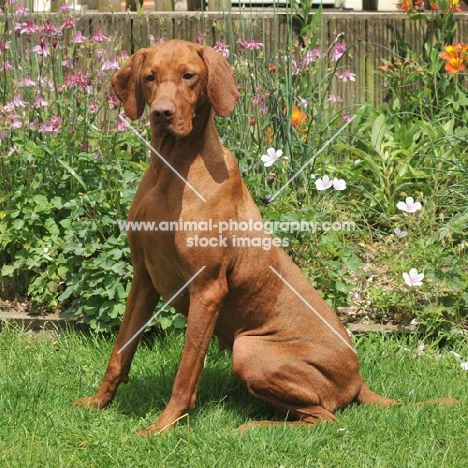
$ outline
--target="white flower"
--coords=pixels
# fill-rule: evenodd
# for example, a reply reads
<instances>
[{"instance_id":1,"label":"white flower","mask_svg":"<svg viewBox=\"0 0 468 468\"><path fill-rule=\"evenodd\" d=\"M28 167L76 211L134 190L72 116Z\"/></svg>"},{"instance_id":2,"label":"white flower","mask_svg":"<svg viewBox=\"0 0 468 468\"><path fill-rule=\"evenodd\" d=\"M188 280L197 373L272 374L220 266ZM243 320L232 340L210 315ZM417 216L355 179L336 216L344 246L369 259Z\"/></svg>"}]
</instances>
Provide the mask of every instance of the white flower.
<instances>
[{"instance_id":1,"label":"white flower","mask_svg":"<svg viewBox=\"0 0 468 468\"><path fill-rule=\"evenodd\" d=\"M398 202L396 206L397 206L397 208L401 210L409 213L413 213L419 210L422 206L420 202L414 202L414 201L413 197L407 197L405 201L406 202Z\"/></svg>"},{"instance_id":2,"label":"white flower","mask_svg":"<svg viewBox=\"0 0 468 468\"><path fill-rule=\"evenodd\" d=\"M424 275L423 273L418 274L418 271L414 268L413 268L408 272L410 273L403 273L403 275L402 275L404 279L406 284L411 287L414 286L421 286Z\"/></svg>"},{"instance_id":3,"label":"white flower","mask_svg":"<svg viewBox=\"0 0 468 468\"><path fill-rule=\"evenodd\" d=\"M338 179L335 177L332 182L333 184L334 189L338 191L341 191L346 189L346 182L342 179Z\"/></svg>"},{"instance_id":4,"label":"white flower","mask_svg":"<svg viewBox=\"0 0 468 468\"><path fill-rule=\"evenodd\" d=\"M461 365L462 369L464 370L468 370L468 362L462 362Z\"/></svg>"},{"instance_id":5,"label":"white flower","mask_svg":"<svg viewBox=\"0 0 468 468\"><path fill-rule=\"evenodd\" d=\"M276 150L272 147L267 149L267 153L266 155L262 155L261 159L264 164L265 167L268 167L272 165L283 155L283 151L281 149L277 150Z\"/></svg>"},{"instance_id":6,"label":"white flower","mask_svg":"<svg viewBox=\"0 0 468 468\"><path fill-rule=\"evenodd\" d=\"M416 353L417 356L423 356L424 354L425 345L424 344L422 344L420 345L419 346L417 350Z\"/></svg>"},{"instance_id":7,"label":"white flower","mask_svg":"<svg viewBox=\"0 0 468 468\"><path fill-rule=\"evenodd\" d=\"M403 238L407 236L407 231L401 230L398 227L394 229L394 233L399 237Z\"/></svg>"},{"instance_id":8,"label":"white flower","mask_svg":"<svg viewBox=\"0 0 468 468\"><path fill-rule=\"evenodd\" d=\"M315 183L317 190L321 191L326 190L332 186L334 184L333 183L326 174L323 177L316 180L315 179Z\"/></svg>"}]
</instances>

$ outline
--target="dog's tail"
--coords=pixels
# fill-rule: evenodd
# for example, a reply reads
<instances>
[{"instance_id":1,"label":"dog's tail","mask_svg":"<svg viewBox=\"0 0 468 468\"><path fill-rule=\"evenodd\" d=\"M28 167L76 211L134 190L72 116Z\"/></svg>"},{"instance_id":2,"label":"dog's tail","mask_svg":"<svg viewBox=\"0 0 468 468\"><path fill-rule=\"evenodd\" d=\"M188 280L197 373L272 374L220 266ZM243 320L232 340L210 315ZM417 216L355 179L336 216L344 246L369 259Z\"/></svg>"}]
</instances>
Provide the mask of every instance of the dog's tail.
<instances>
[{"instance_id":1,"label":"dog's tail","mask_svg":"<svg viewBox=\"0 0 468 468\"><path fill-rule=\"evenodd\" d=\"M369 389L364 382L360 391L355 400L357 403L372 406L378 406L385 407L399 404L398 400L387 398L376 393Z\"/></svg>"},{"instance_id":2,"label":"dog's tail","mask_svg":"<svg viewBox=\"0 0 468 468\"><path fill-rule=\"evenodd\" d=\"M364 382L360 391L355 400L357 403L362 404L373 406L387 407L389 406L401 404L402 402L393 399L387 398L376 393L369 389ZM426 400L428 401L414 403L415 406L420 406L428 404L444 404L449 405L454 404L458 404L458 400L451 398L436 398L438 399Z\"/></svg>"}]
</instances>

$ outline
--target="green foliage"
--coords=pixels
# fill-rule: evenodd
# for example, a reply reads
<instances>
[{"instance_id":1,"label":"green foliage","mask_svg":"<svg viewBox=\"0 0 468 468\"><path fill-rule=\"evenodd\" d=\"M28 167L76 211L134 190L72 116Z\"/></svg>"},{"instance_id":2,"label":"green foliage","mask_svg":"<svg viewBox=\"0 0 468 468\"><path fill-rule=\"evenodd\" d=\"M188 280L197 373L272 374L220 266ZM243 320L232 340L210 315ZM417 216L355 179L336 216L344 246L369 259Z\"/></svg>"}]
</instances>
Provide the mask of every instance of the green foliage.
<instances>
[{"instance_id":1,"label":"green foliage","mask_svg":"<svg viewBox=\"0 0 468 468\"><path fill-rule=\"evenodd\" d=\"M387 78L389 99L376 107L365 104L352 107L337 94L344 86L353 87L353 71L345 69L340 58L347 53L346 34L340 34L329 43L323 36L321 8L312 12L310 0L292 3L285 37L275 37L276 50L267 53L259 42L247 42L236 27L216 44L217 50L230 58L241 93L237 112L216 124L224 144L235 152L243 177L267 222L313 222L316 230L280 230L274 234L289 241L287 249L331 307L355 305L354 296L371 303L376 316L408 322L416 317L432 335L450 339L453 328L466 325L467 304L468 156L467 77L461 66L456 73L446 71L443 49L451 44L456 25L455 19L442 8L426 16L420 11L410 13L411 19L418 22L426 42L418 51L396 36L394 57L376 71ZM108 330L121 321L132 273L126 235L119 230L118 221L125 220L138 183L147 165L147 150L131 132L120 128L117 116L119 103L108 87L109 76L126 60L117 37L110 47L101 47L101 39L71 42L80 27L79 21L62 28L63 33L16 32L8 27L17 20L12 5L5 5L0 32L0 232L1 298L28 297L36 311L60 308L68 315L90 323L96 331ZM182 328L186 320L169 308L158 315L160 328ZM413 268L425 274L422 287L407 287L401 275ZM411 196L423 206L417 213L403 213L396 205ZM316 190L326 177L346 180L346 188ZM282 149L283 156L267 167L261 158L269 148ZM353 231L325 229L326 223L353 223ZM65 15L51 16L52 30L57 31L67 22ZM148 130L143 117L138 130L148 138ZM404 239L393 232L396 228L409 232Z\"/></svg>"}]
</instances>

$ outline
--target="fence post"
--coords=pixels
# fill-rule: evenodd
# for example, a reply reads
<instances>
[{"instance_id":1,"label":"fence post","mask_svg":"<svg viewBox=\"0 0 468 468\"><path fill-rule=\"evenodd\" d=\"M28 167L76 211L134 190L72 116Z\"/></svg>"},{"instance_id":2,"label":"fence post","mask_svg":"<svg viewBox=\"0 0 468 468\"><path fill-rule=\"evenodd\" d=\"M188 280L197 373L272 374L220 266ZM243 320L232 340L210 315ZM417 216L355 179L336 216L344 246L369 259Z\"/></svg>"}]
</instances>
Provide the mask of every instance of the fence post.
<instances>
[{"instance_id":1,"label":"fence post","mask_svg":"<svg viewBox=\"0 0 468 468\"><path fill-rule=\"evenodd\" d=\"M187 9L188 11L205 10L206 8L206 0L187 0Z\"/></svg>"},{"instance_id":2,"label":"fence post","mask_svg":"<svg viewBox=\"0 0 468 468\"><path fill-rule=\"evenodd\" d=\"M116 12L120 12L122 8L121 7L121 1L119 0L98 0L98 11L101 12L110 12L108 11Z\"/></svg>"},{"instance_id":3,"label":"fence post","mask_svg":"<svg viewBox=\"0 0 468 468\"><path fill-rule=\"evenodd\" d=\"M219 11L226 11L230 9L231 4L231 0L208 0L208 7L210 12Z\"/></svg>"},{"instance_id":4,"label":"fence post","mask_svg":"<svg viewBox=\"0 0 468 468\"><path fill-rule=\"evenodd\" d=\"M378 0L363 0L363 10L368 11L377 11L378 9Z\"/></svg>"},{"instance_id":5,"label":"fence post","mask_svg":"<svg viewBox=\"0 0 468 468\"><path fill-rule=\"evenodd\" d=\"M154 0L155 7L155 11L174 11L174 0Z\"/></svg>"}]
</instances>

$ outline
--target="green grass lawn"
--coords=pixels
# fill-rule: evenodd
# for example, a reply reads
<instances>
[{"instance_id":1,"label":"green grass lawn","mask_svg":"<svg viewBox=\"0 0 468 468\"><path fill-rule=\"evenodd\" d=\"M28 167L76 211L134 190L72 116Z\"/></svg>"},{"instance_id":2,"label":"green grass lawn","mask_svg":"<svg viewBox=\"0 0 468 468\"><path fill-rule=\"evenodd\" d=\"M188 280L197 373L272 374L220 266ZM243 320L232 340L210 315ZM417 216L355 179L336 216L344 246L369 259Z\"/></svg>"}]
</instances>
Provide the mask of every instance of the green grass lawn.
<instances>
[{"instance_id":1,"label":"green grass lawn","mask_svg":"<svg viewBox=\"0 0 468 468\"><path fill-rule=\"evenodd\" d=\"M229 353L217 351L215 344L211 346L199 392L197 409L168 434L152 438L139 438L137 431L154 422L168 401L185 337L172 335L147 338L134 359L130 383L121 386L113 404L105 412L71 407L73 401L96 390L100 382L113 344L111 340L70 332L30 334L7 328L0 335L0 467L166 467L170 468L187 467L286 467L465 467L468 459L468 374L450 351L456 351L468 362L468 344L462 340L454 349L427 347L422 357L415 354L420 343L416 337L399 338L370 335L354 339L362 361L362 373L372 389L407 403L437 397L457 397L461 402L455 406L434 405L419 407L409 405L380 409L354 405L338 413L338 423L299 427L280 426L254 429L239 435L235 428L249 420L281 418L269 406L251 397L232 374Z\"/></svg>"}]
</instances>

